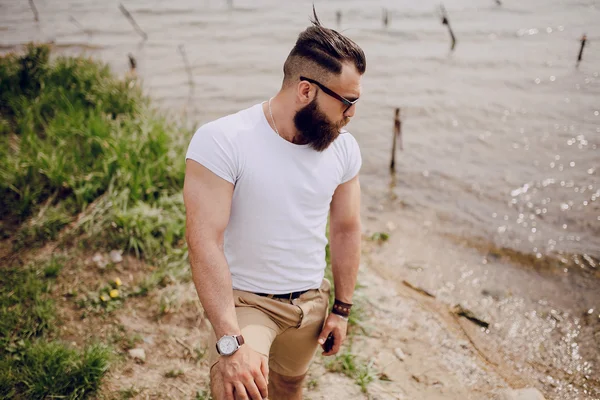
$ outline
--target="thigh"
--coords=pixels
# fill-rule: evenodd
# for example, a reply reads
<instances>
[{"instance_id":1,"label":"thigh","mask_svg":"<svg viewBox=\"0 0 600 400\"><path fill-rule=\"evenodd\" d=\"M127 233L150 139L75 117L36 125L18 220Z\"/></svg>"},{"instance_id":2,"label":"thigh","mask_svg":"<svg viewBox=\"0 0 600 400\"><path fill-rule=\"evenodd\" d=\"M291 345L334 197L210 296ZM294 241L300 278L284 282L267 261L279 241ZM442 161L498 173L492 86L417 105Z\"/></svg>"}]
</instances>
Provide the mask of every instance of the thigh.
<instances>
[{"instance_id":1,"label":"thigh","mask_svg":"<svg viewBox=\"0 0 600 400\"><path fill-rule=\"evenodd\" d=\"M279 374L288 377L294 377L303 375L307 372L311 362L319 347L318 339L324 324L328 309L329 299L328 281L325 289L321 288L308 296L308 298L300 298L296 304L303 310L302 322L299 328L293 327L287 329L276 337L271 346L269 358L269 368Z\"/></svg>"},{"instance_id":2,"label":"thigh","mask_svg":"<svg viewBox=\"0 0 600 400\"><path fill-rule=\"evenodd\" d=\"M257 352L268 357L270 348L273 341L279 332L279 327L266 313L257 308L248 306L240 302L234 291L234 300L236 304L236 314L239 327L244 338L245 344ZM208 343L209 359L209 364L211 369L218 360L219 356L216 350L216 343L217 339L213 330L211 330L211 336Z\"/></svg>"}]
</instances>

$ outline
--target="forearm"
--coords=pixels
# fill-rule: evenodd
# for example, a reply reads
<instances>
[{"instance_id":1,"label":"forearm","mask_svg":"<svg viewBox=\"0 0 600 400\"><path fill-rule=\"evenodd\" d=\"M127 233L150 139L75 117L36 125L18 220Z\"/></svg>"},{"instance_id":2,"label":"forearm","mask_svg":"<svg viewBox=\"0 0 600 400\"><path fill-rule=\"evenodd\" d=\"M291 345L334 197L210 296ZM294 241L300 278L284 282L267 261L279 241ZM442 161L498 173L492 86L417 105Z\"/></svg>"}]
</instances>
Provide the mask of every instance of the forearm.
<instances>
[{"instance_id":1,"label":"forearm","mask_svg":"<svg viewBox=\"0 0 600 400\"><path fill-rule=\"evenodd\" d=\"M221 247L216 244L203 243L189 246L189 256L193 280L201 303L214 330L217 338L226 335L236 335L241 333L237 322L232 291L232 285L231 276L224 253Z\"/></svg>"},{"instance_id":2,"label":"forearm","mask_svg":"<svg viewBox=\"0 0 600 400\"><path fill-rule=\"evenodd\" d=\"M338 229L331 227L330 238L332 270L334 280L335 292L335 298L343 302L351 304L354 291L357 279L357 275L360 261L361 245L361 229L359 223L351 228Z\"/></svg>"}]
</instances>

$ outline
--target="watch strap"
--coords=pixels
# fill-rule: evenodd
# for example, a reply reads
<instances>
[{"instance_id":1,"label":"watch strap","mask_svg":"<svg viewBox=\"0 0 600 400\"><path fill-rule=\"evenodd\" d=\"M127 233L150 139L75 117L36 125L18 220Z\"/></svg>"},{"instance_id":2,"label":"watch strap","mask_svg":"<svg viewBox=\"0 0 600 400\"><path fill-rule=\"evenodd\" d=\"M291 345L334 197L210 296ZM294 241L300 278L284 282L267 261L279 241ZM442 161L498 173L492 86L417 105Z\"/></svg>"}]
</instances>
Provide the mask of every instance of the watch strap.
<instances>
[{"instance_id":1,"label":"watch strap","mask_svg":"<svg viewBox=\"0 0 600 400\"><path fill-rule=\"evenodd\" d=\"M242 335L236 335L235 337L239 346L243 345L245 342L245 341Z\"/></svg>"}]
</instances>

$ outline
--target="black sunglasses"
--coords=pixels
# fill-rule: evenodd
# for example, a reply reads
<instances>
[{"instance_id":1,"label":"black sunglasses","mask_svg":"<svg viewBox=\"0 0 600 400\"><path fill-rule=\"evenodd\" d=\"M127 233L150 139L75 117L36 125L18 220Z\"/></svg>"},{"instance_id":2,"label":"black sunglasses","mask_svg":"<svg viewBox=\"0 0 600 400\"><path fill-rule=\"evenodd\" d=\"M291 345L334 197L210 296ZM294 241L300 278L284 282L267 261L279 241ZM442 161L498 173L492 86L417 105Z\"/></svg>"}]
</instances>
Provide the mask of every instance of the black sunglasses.
<instances>
[{"instance_id":1,"label":"black sunglasses","mask_svg":"<svg viewBox=\"0 0 600 400\"><path fill-rule=\"evenodd\" d=\"M309 82L315 84L327 94L343 103L347 107L344 111L344 113L353 105L357 103L359 99L358 98L352 101L349 100L331 90L317 81L306 77L300 76L300 80Z\"/></svg>"}]
</instances>

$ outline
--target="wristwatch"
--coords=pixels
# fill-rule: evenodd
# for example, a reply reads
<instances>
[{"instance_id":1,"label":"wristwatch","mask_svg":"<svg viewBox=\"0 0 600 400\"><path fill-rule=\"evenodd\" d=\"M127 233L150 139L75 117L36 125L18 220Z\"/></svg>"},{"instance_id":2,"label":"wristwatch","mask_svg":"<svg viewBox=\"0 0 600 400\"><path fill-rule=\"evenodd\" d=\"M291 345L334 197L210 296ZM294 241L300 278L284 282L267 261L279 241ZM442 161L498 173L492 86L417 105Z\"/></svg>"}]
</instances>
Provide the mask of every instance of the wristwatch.
<instances>
[{"instance_id":1,"label":"wristwatch","mask_svg":"<svg viewBox=\"0 0 600 400\"><path fill-rule=\"evenodd\" d=\"M244 339L242 335L224 335L217 341L216 346L217 352L221 355L225 356L229 356L235 353L240 347L240 346L244 344Z\"/></svg>"}]
</instances>

